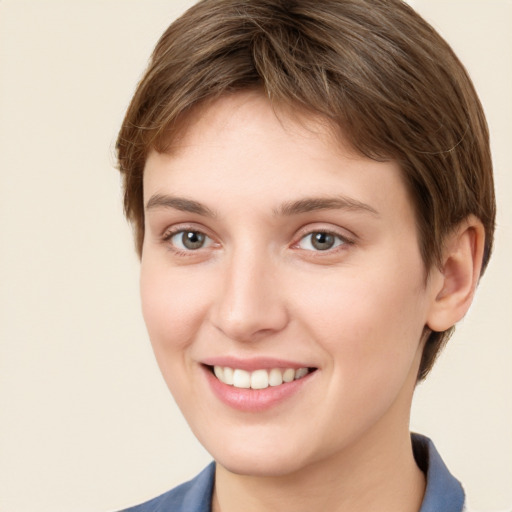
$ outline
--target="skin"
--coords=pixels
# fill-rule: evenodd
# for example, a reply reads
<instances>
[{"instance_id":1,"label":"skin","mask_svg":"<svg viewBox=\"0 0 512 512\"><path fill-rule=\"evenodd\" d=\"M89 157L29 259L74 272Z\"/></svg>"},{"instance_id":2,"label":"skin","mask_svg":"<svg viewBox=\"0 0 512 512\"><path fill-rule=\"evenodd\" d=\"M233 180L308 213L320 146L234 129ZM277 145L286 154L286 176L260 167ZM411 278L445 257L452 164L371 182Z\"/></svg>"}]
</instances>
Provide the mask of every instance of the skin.
<instances>
[{"instance_id":1,"label":"skin","mask_svg":"<svg viewBox=\"0 0 512 512\"><path fill-rule=\"evenodd\" d=\"M213 511L237 510L370 510L419 511L425 487L424 477L414 462L409 435L409 415L426 326L447 328L466 312L475 286L483 236L476 220L460 228L447 247L460 258L446 256L449 284L441 270L432 271L427 280L420 254L412 206L395 162L376 162L358 155L332 135L322 120L276 113L264 95L256 91L224 97L201 109L167 154L150 153L144 173L145 235L141 265L141 288L143 312L156 357L167 384L196 436L217 461ZM291 360L317 369L298 392L270 409L256 412L238 411L224 404L211 391L201 361L218 355L245 358L261 356ZM330 232L335 243L331 249L319 250L312 245L311 233ZM204 246L189 250L182 243L183 231L206 234ZM308 199L342 199L345 203L317 209L296 208Z\"/></svg>"}]
</instances>

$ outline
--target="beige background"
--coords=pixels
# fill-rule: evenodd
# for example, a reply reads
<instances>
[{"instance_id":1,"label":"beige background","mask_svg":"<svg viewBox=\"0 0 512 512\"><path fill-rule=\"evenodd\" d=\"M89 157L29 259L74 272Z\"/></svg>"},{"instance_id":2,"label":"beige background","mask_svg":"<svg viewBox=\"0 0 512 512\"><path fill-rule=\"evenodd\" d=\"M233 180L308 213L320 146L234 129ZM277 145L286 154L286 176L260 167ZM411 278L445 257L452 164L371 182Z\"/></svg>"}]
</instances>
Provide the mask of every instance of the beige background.
<instances>
[{"instance_id":1,"label":"beige background","mask_svg":"<svg viewBox=\"0 0 512 512\"><path fill-rule=\"evenodd\" d=\"M139 311L137 265L128 228L121 214L119 179L113 167L113 143L126 106L155 41L171 20L193 2L188 0L2 0L0 8L0 512L70 512L115 510L157 495L196 473L210 458L189 433L156 368ZM449 40L469 68L486 108L493 138L499 211L496 252L473 307L427 382L418 388L413 411L412 428L433 437L451 470L463 481L475 508L500 509L512 508L512 192L512 2L505 0L418 0L412 2Z\"/></svg>"}]
</instances>

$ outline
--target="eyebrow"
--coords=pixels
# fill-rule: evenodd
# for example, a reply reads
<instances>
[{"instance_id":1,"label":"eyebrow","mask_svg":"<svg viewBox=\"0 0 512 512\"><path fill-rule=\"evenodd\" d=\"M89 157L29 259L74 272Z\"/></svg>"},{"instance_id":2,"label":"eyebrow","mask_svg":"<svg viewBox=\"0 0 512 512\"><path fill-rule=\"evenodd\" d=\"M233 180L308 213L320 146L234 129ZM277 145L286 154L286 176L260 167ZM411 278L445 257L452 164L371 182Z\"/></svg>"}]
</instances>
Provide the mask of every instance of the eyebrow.
<instances>
[{"instance_id":1,"label":"eyebrow","mask_svg":"<svg viewBox=\"0 0 512 512\"><path fill-rule=\"evenodd\" d=\"M284 203L279 209L274 211L275 215L288 216L320 210L324 210L339 209L344 210L365 212L379 217L379 212L369 205L357 200L343 196L336 196L334 197L306 198L294 201Z\"/></svg>"},{"instance_id":2,"label":"eyebrow","mask_svg":"<svg viewBox=\"0 0 512 512\"><path fill-rule=\"evenodd\" d=\"M357 200L343 196L335 196L337 197L304 198L296 201L284 202L278 209L274 209L274 215L279 216L291 216L314 211L338 209L344 210L365 212L374 215L379 216L377 210L367 204ZM161 208L170 208L209 217L216 217L215 212L199 202L186 198L163 194L154 194L148 201L146 205L146 210Z\"/></svg>"},{"instance_id":3,"label":"eyebrow","mask_svg":"<svg viewBox=\"0 0 512 512\"><path fill-rule=\"evenodd\" d=\"M148 210L159 208L170 208L209 217L216 217L215 213L207 207L196 201L181 197L176 197L171 195L155 194L147 201L145 209Z\"/></svg>"}]
</instances>

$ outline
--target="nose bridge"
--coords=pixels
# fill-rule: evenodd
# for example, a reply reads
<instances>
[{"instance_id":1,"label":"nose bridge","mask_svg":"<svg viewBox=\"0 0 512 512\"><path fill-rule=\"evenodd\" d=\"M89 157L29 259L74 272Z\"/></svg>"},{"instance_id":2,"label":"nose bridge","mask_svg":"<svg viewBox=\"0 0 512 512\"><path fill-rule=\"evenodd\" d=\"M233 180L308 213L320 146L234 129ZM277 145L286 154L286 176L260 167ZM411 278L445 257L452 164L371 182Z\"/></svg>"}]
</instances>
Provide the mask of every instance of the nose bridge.
<instances>
[{"instance_id":1,"label":"nose bridge","mask_svg":"<svg viewBox=\"0 0 512 512\"><path fill-rule=\"evenodd\" d=\"M267 250L254 246L249 242L233 249L226 260L222 275L222 281L214 308L213 321L216 327L230 338L239 341L250 341L255 340L263 335L281 330L286 324L288 320L285 302L280 289L277 262Z\"/></svg>"}]
</instances>

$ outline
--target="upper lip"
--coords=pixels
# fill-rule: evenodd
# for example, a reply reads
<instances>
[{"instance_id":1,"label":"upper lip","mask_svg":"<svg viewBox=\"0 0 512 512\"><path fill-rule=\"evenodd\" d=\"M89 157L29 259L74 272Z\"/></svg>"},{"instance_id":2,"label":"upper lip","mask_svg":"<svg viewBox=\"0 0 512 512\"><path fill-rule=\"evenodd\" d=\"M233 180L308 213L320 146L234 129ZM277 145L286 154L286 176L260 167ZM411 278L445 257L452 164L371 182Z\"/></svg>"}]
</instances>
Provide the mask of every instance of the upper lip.
<instances>
[{"instance_id":1,"label":"upper lip","mask_svg":"<svg viewBox=\"0 0 512 512\"><path fill-rule=\"evenodd\" d=\"M208 366L214 366L229 367L235 369L239 369L247 371L254 371L260 369L264 369L281 368L285 369L290 368L294 369L305 368L312 368L313 366L309 364L272 357L239 358L230 356L216 356L202 359L201 363Z\"/></svg>"}]
</instances>

